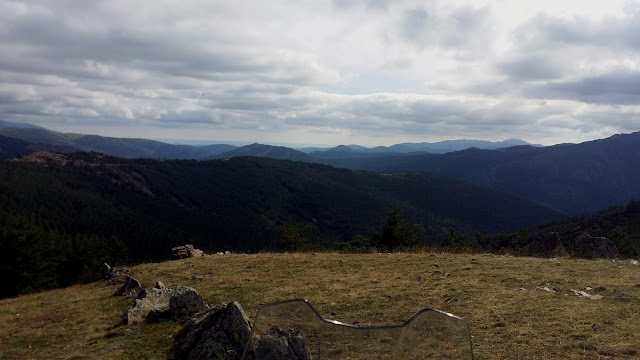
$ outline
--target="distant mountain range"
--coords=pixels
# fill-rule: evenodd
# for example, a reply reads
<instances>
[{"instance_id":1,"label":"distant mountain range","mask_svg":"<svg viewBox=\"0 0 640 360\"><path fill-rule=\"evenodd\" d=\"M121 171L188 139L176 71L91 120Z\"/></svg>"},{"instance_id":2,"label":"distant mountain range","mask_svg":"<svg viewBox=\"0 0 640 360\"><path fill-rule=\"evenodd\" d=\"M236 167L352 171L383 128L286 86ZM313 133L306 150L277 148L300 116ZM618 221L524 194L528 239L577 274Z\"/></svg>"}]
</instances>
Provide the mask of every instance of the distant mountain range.
<instances>
[{"instance_id":1,"label":"distant mountain range","mask_svg":"<svg viewBox=\"0 0 640 360\"><path fill-rule=\"evenodd\" d=\"M434 143L407 143L386 147L367 148L356 145L343 145L328 149L306 148L306 152L284 147L255 144L239 147L228 145L191 146L187 145L173 145L151 140L103 137L95 135L63 134L44 129L25 126L21 128L0 127L0 158L10 158L39 150L66 152L77 150L102 152L111 155L126 158L206 159L226 159L243 156L265 157L274 159L321 163L338 167L382 173L429 172L505 191L530 200L546 204L567 214L580 214L592 212L613 205L621 205L640 196L640 132L618 135L605 139L576 144L564 144L546 147L534 146L515 139L498 142L471 140L453 140Z\"/></svg>"},{"instance_id":2,"label":"distant mountain range","mask_svg":"<svg viewBox=\"0 0 640 360\"><path fill-rule=\"evenodd\" d=\"M473 147L481 149L496 149L514 146L525 145L532 145L522 140L516 139L510 139L508 140L494 142L479 140L448 140L431 143L427 142L417 143L403 143L390 146L389 147L381 146L370 148L358 145L342 145L332 148L324 148L312 147L298 149L301 151L322 159L353 158L374 157L387 155L426 154L424 153L439 154L462 150Z\"/></svg>"},{"instance_id":3,"label":"distant mountain range","mask_svg":"<svg viewBox=\"0 0 640 360\"><path fill-rule=\"evenodd\" d=\"M48 145L61 145L77 151L94 151L125 158L205 159L228 158L239 156L252 156L312 162L322 159L336 159L361 158L396 155L412 155L430 153L437 154L466 149L473 146L484 149L494 149L508 146L529 144L521 140L507 140L500 142L493 142L477 140L451 140L433 143L406 143L385 147L381 146L372 148L355 145L341 145L334 148L306 148L298 150L284 147L258 144L254 144L238 147L226 144L218 144L198 146L188 145L176 145L148 139L103 137L105 136L55 132L35 125L13 123L0 120L0 135L22 140L27 142ZM11 151L6 154L0 153L0 158L6 158L15 152Z\"/></svg>"},{"instance_id":4,"label":"distant mountain range","mask_svg":"<svg viewBox=\"0 0 640 360\"><path fill-rule=\"evenodd\" d=\"M606 139L592 141L579 144L564 144L547 147L519 146L494 150L483 150L475 148L439 155L396 156L379 157L363 159L342 159L326 160L322 162L333 166L384 173L397 173L414 171L429 172L464 180L509 192L533 200L545 203L552 207L570 214L579 214L591 212L613 205L621 205L640 196L640 132L630 134L616 135Z\"/></svg>"}]
</instances>

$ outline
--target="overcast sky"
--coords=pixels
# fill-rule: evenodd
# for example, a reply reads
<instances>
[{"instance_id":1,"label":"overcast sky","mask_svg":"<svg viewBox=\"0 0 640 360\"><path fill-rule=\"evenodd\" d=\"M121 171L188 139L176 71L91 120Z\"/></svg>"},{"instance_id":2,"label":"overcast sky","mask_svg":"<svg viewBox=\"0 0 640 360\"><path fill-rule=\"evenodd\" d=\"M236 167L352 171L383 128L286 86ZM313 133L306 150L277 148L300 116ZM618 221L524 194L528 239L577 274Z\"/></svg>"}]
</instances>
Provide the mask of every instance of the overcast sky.
<instances>
[{"instance_id":1,"label":"overcast sky","mask_svg":"<svg viewBox=\"0 0 640 360\"><path fill-rule=\"evenodd\" d=\"M212 143L223 142L328 145L348 144L375 145L468 138L490 140L514 138L547 145L564 142L578 142L640 130L640 1L598 1L541 0L531 1L275 0L130 1L0 0L0 120L35 124L59 131L97 134L106 136L201 140Z\"/></svg>"}]
</instances>

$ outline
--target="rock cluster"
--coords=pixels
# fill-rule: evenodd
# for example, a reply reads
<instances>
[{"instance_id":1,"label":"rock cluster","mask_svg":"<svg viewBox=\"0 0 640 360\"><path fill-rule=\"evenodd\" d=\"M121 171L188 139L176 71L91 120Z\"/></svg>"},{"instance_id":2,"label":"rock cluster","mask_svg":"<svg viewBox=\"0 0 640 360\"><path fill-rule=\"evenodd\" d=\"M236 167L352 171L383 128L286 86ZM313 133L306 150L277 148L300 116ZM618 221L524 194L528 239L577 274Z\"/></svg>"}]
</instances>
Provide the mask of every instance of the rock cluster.
<instances>
[{"instance_id":1,"label":"rock cluster","mask_svg":"<svg viewBox=\"0 0 640 360\"><path fill-rule=\"evenodd\" d=\"M204 256L204 252L200 249L196 249L192 244L186 244L186 245L175 247L171 249L172 255L171 253L172 259L181 259Z\"/></svg>"},{"instance_id":2,"label":"rock cluster","mask_svg":"<svg viewBox=\"0 0 640 360\"><path fill-rule=\"evenodd\" d=\"M251 336L252 325L239 303L221 304L209 307L197 291L185 286L166 287L159 280L155 287L142 289L134 301L134 305L125 313L124 322L128 324L137 324L146 321L167 318L178 320L187 320L178 334L174 337L174 344L170 358L176 360L203 360L207 359L240 360ZM244 359L249 360L303 360L311 358L302 331L274 327L260 337L252 349L248 349ZM116 294L126 293L137 281L129 276L122 288Z\"/></svg>"}]
</instances>

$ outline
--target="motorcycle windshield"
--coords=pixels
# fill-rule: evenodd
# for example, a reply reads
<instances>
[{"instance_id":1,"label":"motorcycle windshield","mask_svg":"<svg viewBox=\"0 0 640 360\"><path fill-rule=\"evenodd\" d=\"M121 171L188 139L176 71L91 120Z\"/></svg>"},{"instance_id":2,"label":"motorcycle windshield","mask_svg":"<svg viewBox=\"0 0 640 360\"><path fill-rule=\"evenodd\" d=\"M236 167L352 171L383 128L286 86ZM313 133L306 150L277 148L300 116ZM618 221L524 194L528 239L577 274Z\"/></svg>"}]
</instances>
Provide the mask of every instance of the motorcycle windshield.
<instances>
[{"instance_id":1,"label":"motorcycle windshield","mask_svg":"<svg viewBox=\"0 0 640 360\"><path fill-rule=\"evenodd\" d=\"M467 322L461 318L435 309L423 309L403 324L399 325L372 327L361 327L323 318L307 300L300 299L278 302L262 306L257 313L251 336L241 359L246 360L331 359L387 359L391 360L420 359L473 359L471 339Z\"/></svg>"}]
</instances>

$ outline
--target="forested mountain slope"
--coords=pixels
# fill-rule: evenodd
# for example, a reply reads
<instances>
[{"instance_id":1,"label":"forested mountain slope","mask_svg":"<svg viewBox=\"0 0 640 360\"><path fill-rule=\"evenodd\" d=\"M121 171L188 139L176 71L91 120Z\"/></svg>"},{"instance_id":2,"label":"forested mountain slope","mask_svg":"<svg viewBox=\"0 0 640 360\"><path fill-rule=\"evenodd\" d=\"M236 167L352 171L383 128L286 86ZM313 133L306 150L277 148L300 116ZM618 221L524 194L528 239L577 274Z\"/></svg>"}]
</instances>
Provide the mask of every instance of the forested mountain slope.
<instances>
[{"instance_id":1,"label":"forested mountain slope","mask_svg":"<svg viewBox=\"0 0 640 360\"><path fill-rule=\"evenodd\" d=\"M0 199L2 212L19 214L44 227L56 229L65 234L97 234L104 237L118 236L139 259L156 259L166 257L170 246L190 242L209 250L257 250L277 247L279 226L288 222L303 225L314 224L313 240L329 244L339 240L348 240L357 233L366 235L395 207L402 208L410 222L421 225L425 241L437 241L444 228L451 227L493 233L535 224L563 216L559 212L501 192L438 176L423 174L401 174L390 176L334 168L322 165L258 158L238 158L214 161L193 161L127 160L94 153L77 153L72 155L48 154L33 154L18 160L0 162Z\"/></svg>"},{"instance_id":2,"label":"forested mountain slope","mask_svg":"<svg viewBox=\"0 0 640 360\"><path fill-rule=\"evenodd\" d=\"M640 132L636 132L578 144L564 144L546 147L519 146L495 150L470 149L441 155L425 155L401 157L337 160L326 160L322 162L336 166L385 173L396 173L410 171L426 171L465 180L509 192L531 200L545 203L566 213L575 214L593 212L612 205L622 205L635 198L640 198Z\"/></svg>"}]
</instances>

